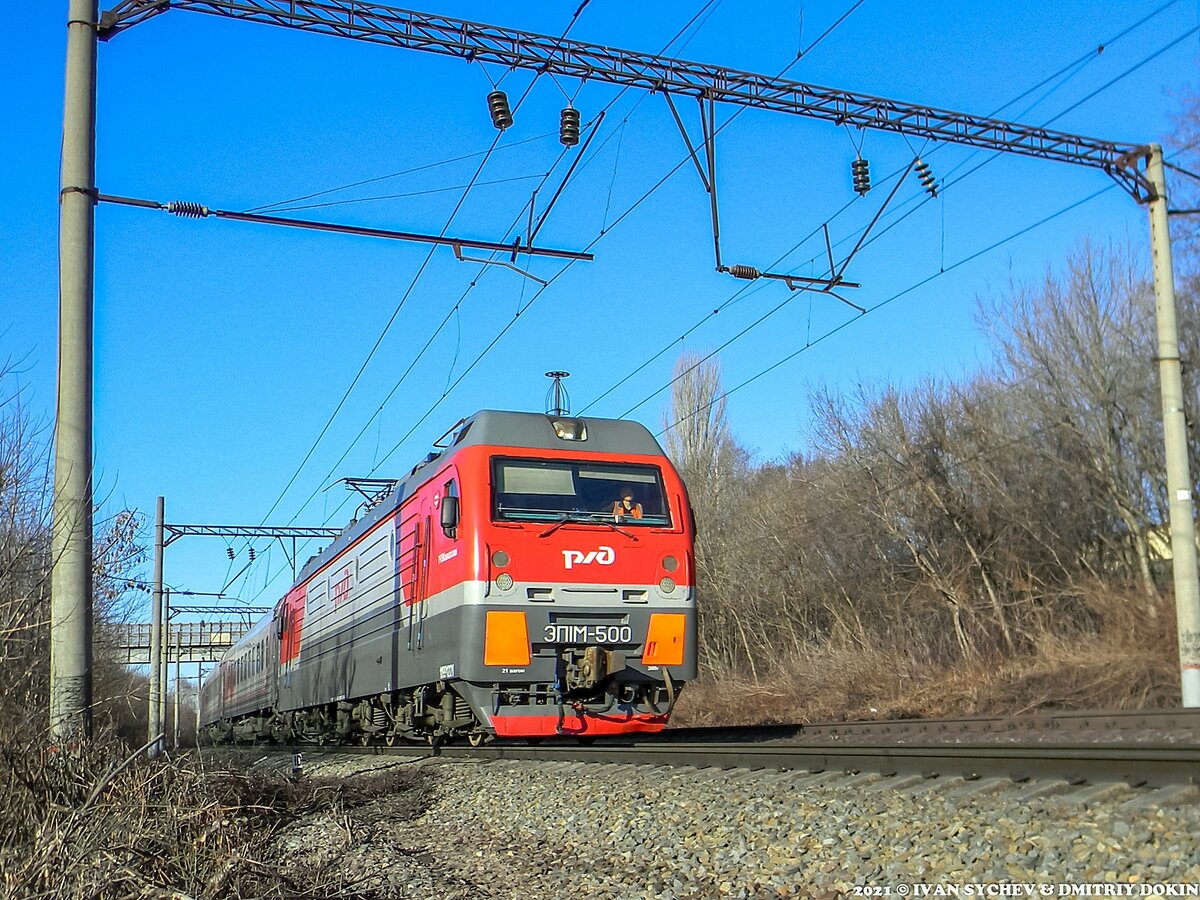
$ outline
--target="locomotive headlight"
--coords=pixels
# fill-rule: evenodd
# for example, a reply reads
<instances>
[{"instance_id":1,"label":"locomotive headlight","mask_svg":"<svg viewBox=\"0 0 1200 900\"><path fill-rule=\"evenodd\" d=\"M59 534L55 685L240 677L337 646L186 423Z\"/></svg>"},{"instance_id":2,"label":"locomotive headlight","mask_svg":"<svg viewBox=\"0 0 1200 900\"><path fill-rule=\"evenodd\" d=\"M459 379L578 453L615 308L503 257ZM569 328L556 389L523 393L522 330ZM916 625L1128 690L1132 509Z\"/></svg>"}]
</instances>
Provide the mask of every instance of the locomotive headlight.
<instances>
[{"instance_id":1,"label":"locomotive headlight","mask_svg":"<svg viewBox=\"0 0 1200 900\"><path fill-rule=\"evenodd\" d=\"M676 589L676 583L674 579L668 576L661 578L658 586L660 591L665 594L668 594L672 592Z\"/></svg>"},{"instance_id":2,"label":"locomotive headlight","mask_svg":"<svg viewBox=\"0 0 1200 900\"><path fill-rule=\"evenodd\" d=\"M514 581L511 575L505 572L498 575L495 581L497 588L503 591L509 590L513 587Z\"/></svg>"},{"instance_id":3,"label":"locomotive headlight","mask_svg":"<svg viewBox=\"0 0 1200 900\"><path fill-rule=\"evenodd\" d=\"M553 428L557 437L564 440L577 441L587 441L586 423L579 419L559 418L552 421Z\"/></svg>"},{"instance_id":4,"label":"locomotive headlight","mask_svg":"<svg viewBox=\"0 0 1200 900\"><path fill-rule=\"evenodd\" d=\"M510 559L509 554L502 550L498 550L493 553L491 558L492 564L498 568L503 568L509 565Z\"/></svg>"},{"instance_id":5,"label":"locomotive headlight","mask_svg":"<svg viewBox=\"0 0 1200 900\"><path fill-rule=\"evenodd\" d=\"M669 572L674 572L678 566L678 560L672 555L665 556L662 561L662 565L665 570Z\"/></svg>"}]
</instances>

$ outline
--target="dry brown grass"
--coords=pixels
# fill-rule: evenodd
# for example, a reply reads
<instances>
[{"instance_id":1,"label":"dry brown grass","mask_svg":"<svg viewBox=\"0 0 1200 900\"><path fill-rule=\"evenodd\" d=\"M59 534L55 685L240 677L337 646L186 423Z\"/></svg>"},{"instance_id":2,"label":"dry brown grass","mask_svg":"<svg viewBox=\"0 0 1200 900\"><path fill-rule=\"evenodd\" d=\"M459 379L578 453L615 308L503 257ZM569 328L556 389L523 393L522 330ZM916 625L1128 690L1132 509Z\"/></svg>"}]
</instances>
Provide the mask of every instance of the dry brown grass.
<instances>
[{"instance_id":1,"label":"dry brown grass","mask_svg":"<svg viewBox=\"0 0 1200 900\"><path fill-rule=\"evenodd\" d=\"M258 774L197 755L153 764L129 755L117 742L99 740L75 749L47 752L27 743L9 741L0 746L0 898L213 898L236 897L354 898L371 896L351 883L329 883L319 871L290 863L282 872L271 841L280 828L300 815L327 812L339 817L346 810L390 793L405 792L413 815L424 809L426 787L419 772L405 769L344 783L325 779L291 779L279 774Z\"/></svg>"},{"instance_id":2,"label":"dry brown grass","mask_svg":"<svg viewBox=\"0 0 1200 900\"><path fill-rule=\"evenodd\" d=\"M684 726L830 721L859 719L1004 715L1041 710L1162 708L1178 705L1179 676L1174 609L1168 599L1149 607L1143 598L1130 592L1095 587L1081 593L1076 621L1049 623L1027 641L1027 648L1022 654L930 668L923 647L814 648L809 653L778 662L757 682L735 673L707 673L682 694L672 724Z\"/></svg>"}]
</instances>

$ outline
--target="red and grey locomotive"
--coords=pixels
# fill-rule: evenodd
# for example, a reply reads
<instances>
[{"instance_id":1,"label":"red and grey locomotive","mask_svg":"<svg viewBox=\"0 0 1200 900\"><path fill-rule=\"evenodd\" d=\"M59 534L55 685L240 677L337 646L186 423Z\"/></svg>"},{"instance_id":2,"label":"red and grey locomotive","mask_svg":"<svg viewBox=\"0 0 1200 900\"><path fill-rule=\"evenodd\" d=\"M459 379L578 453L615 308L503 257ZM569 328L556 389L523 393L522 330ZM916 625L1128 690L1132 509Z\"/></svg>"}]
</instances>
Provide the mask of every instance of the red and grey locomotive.
<instances>
[{"instance_id":1,"label":"red and grey locomotive","mask_svg":"<svg viewBox=\"0 0 1200 900\"><path fill-rule=\"evenodd\" d=\"M652 435L638 422L483 410L461 423L440 453L432 454L306 566L274 611L230 650L202 686L200 724L216 739L317 741L413 738L582 736L658 731L664 727L680 687L696 675L696 636L692 518L684 484Z\"/></svg>"}]
</instances>

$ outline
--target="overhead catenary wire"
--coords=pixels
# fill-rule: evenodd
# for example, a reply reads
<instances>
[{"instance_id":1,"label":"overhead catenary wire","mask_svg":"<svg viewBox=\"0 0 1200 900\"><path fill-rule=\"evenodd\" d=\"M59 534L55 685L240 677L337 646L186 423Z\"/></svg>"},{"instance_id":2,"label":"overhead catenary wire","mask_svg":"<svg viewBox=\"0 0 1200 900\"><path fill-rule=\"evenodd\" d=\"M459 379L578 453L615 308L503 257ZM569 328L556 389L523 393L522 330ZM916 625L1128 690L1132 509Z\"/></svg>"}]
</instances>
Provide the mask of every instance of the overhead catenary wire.
<instances>
[{"instance_id":1,"label":"overhead catenary wire","mask_svg":"<svg viewBox=\"0 0 1200 900\"><path fill-rule=\"evenodd\" d=\"M371 470L371 474L377 471L436 409L512 327L524 312L528 310L544 292L551 285L568 270L574 261L570 261L545 284L540 287L530 299L518 309L512 318L476 357L458 378L442 394L426 412ZM682 167L686 157L629 207L609 226L601 231L587 246L591 248L614 227L636 209ZM667 44L668 49L687 30L706 9L712 12L722 0L709 0L698 13ZM347 501L343 500L325 519L326 523L331 520L344 508ZM608 110L629 88L623 88L604 109ZM645 95L641 95L635 107L639 104Z\"/></svg>"},{"instance_id":2,"label":"overhead catenary wire","mask_svg":"<svg viewBox=\"0 0 1200 900\"><path fill-rule=\"evenodd\" d=\"M1117 184L1110 184L977 251L935 272L869 308L868 313L876 312L951 271L962 266L1099 197L1116 188ZM750 384L856 322L864 317L854 317L843 322L779 360L740 383L717 396L713 400L671 423L656 434L661 436L671 429L693 417L707 411L713 405L733 393ZM1176 151L1176 156L1200 144L1198 140Z\"/></svg>"},{"instance_id":3,"label":"overhead catenary wire","mask_svg":"<svg viewBox=\"0 0 1200 900\"><path fill-rule=\"evenodd\" d=\"M433 188L397 193L319 202L317 203L274 207L272 211L276 213L308 210L400 199L406 199L466 189L466 183ZM476 187L492 186L542 178L542 173L532 173L527 175L514 176L477 182Z\"/></svg>"},{"instance_id":4,"label":"overhead catenary wire","mask_svg":"<svg viewBox=\"0 0 1200 900\"><path fill-rule=\"evenodd\" d=\"M700 16L704 14L707 9L708 12L708 16L706 16L703 22L701 22L699 27L703 27L703 25L712 14L722 1L723 0L708 0L692 17L667 43L664 49L667 49L677 41L684 33L690 29ZM389 398L394 394L395 390L412 369L412 367L429 346L432 340L432 337L429 343L428 341L414 361L406 371L400 380L393 388L384 402L386 403ZM628 87L623 87L617 94L604 108L596 119L602 119L603 115L629 90ZM571 23L564 32L564 38L571 26L578 17L578 16L587 5L588 0L585 0L577 9ZM437 336L448 319L450 314L447 315L447 316L435 331L433 337ZM525 93L518 102L517 107L519 108L532 87L532 81ZM459 302L452 308L451 313L454 309L458 309L463 299L465 299L465 293L464 297L460 297ZM468 291L476 285L478 274L475 280L474 278L468 287ZM565 154L565 151L559 155L559 163ZM512 229L516 224L514 221L514 225L510 227L508 234L512 234ZM558 162L553 166L551 168L551 172L557 166ZM546 176L543 177L543 183L549 174L548 172ZM345 456L344 454L342 458L344 460ZM686 41L684 45L686 47ZM697 28L698 33L699 28Z\"/></svg>"},{"instance_id":5,"label":"overhead catenary wire","mask_svg":"<svg viewBox=\"0 0 1200 900\"><path fill-rule=\"evenodd\" d=\"M1065 110L1056 114L1043 124L1049 124L1087 100L1093 99L1101 93L1176 46L1183 39L1200 30L1199 25L1185 34L1169 42L1107 82L1102 87L1091 92L1082 100L1076 102ZM948 188L959 183L1001 157L1000 152L989 152L987 156L977 164L953 180L950 177L979 154L987 152L982 150L972 150L967 156L946 172L939 190L943 192ZM865 242L864 247L873 244L934 198L918 194L898 206L892 215L898 215L883 229ZM900 214L900 209L914 200L918 201L914 207ZM839 245L848 240L852 239L852 235L838 242ZM1026 108L1031 110L1040 100ZM1121 33L1126 35L1134 26ZM935 148L928 155L930 155L939 148Z\"/></svg>"},{"instance_id":6,"label":"overhead catenary wire","mask_svg":"<svg viewBox=\"0 0 1200 900\"><path fill-rule=\"evenodd\" d=\"M687 31L692 27L692 26L705 12L707 10L708 14L697 29L698 34L699 27L703 27L704 24L723 0L708 0L698 11L667 43L664 48L664 50L668 49L673 44ZM500 337L502 337L521 314L532 305L541 294L549 285L549 284L546 284L531 298L529 302L519 306L513 318L489 345L482 354L473 361L471 365L466 371L469 372L471 368L473 368L487 351L491 348ZM639 205L663 184L667 178L679 168L677 166L676 169L671 172L647 192L631 207L615 220L613 224L614 225L626 216L630 212ZM623 87L618 93L603 109L599 115L601 116L613 107L612 106L630 89L627 87ZM396 446L381 460L377 464L376 468L372 469L372 473L377 470L378 466L382 464L393 453L398 449L399 445L410 436L413 431L415 431L416 426L414 426L406 436L402 438L400 443ZM587 247L593 247L600 237L604 236L611 227L606 225L605 227L602 227L601 232ZM434 332L434 338L448 319L450 314L447 314L447 316L439 326L439 328ZM551 281L550 284L559 277L566 270L564 269L557 274ZM451 313L456 309L458 309L463 298L460 298L459 303L452 308ZM443 394L443 398L448 395L449 391L453 389L453 385ZM428 415L428 414L417 423L418 425L422 423ZM460 376L459 380L455 382L455 386L462 380L462 376ZM429 344L428 342L421 352L428 348ZM469 289L474 286L474 282L467 288ZM620 127L624 127L625 122L623 121ZM638 103L640 103L642 98L640 96ZM524 284L522 284L522 292L524 289ZM580 8L586 5L586 1ZM334 514L336 514L338 510L334 510ZM685 47L687 42L686 41L684 45ZM431 408L430 413L433 412ZM694 37L695 33L691 36ZM635 104L635 110L637 105ZM626 116L626 122L628 117ZM411 371L411 367L408 371ZM465 376L466 372L463 373ZM407 370L405 374L407 375Z\"/></svg>"},{"instance_id":7,"label":"overhead catenary wire","mask_svg":"<svg viewBox=\"0 0 1200 900\"><path fill-rule=\"evenodd\" d=\"M278 506L312 456L363 375L431 261L435 247L431 248L414 275L396 307L332 413L295 471L264 517L264 522ZM447 219L440 233L444 236L451 226L503 136L503 132L498 132L485 152L468 184ZM565 38L588 3L584 2L577 9L562 35ZM517 110L529 95L537 79L536 73L515 106Z\"/></svg>"},{"instance_id":8,"label":"overhead catenary wire","mask_svg":"<svg viewBox=\"0 0 1200 900\"><path fill-rule=\"evenodd\" d=\"M835 30L849 15L861 5L860 0L849 9L832 25L782 69L777 77L784 75L804 56L810 52ZM638 372L662 355L668 349L675 344L677 340L672 340L667 346L600 395L592 400L580 410L580 414L585 412ZM710 318L739 297L751 290L752 282L748 283L742 286L724 303L710 314L687 330L678 340L683 340ZM719 126L714 129L710 139L713 139L739 116L746 107L741 107L733 113ZM773 269L786 257L781 257L768 269ZM684 160L692 158L690 153Z\"/></svg>"},{"instance_id":9,"label":"overhead catenary wire","mask_svg":"<svg viewBox=\"0 0 1200 900\"><path fill-rule=\"evenodd\" d=\"M868 313L875 312L901 299L919 288L968 263L1103 195L1116 188L1117 184L1110 184L981 249L974 252L914 283L869 308ZM693 417L705 412L718 402L761 378L861 319L856 317L845 321L748 378L668 425L656 434L660 436ZM1198 140L1176 152L1180 153L1200 144Z\"/></svg>"},{"instance_id":10,"label":"overhead catenary wire","mask_svg":"<svg viewBox=\"0 0 1200 900\"><path fill-rule=\"evenodd\" d=\"M331 414L295 471L264 517L264 522L278 506L312 456L363 375L433 258L435 247L427 253L376 340ZM493 151L504 134L498 132L493 139L488 152L482 158L466 188L451 212L442 231L443 236L460 211Z\"/></svg>"},{"instance_id":11,"label":"overhead catenary wire","mask_svg":"<svg viewBox=\"0 0 1200 900\"><path fill-rule=\"evenodd\" d=\"M504 331L507 331L509 327L510 328L513 323L513 322L510 322L507 326L506 324ZM443 396L443 397L447 394L448 394L450 390L454 390L452 385L446 392ZM462 381L461 376L454 384L456 385ZM542 291L538 291L534 299L542 293ZM490 345L489 346L489 347L485 349L484 353L486 353L488 349L492 346L494 346L494 344ZM528 308L527 306L523 306L521 310ZM502 336L504 332L502 330L501 335ZM515 322L516 317L514 317L514 322ZM470 367L468 367L468 372L470 369ZM668 176L673 173L669 173ZM518 314L519 316L519 311ZM466 374L465 372L464 375Z\"/></svg>"},{"instance_id":12,"label":"overhead catenary wire","mask_svg":"<svg viewBox=\"0 0 1200 900\"><path fill-rule=\"evenodd\" d=\"M684 340L723 310L749 295L767 287L766 283L750 284L742 286L711 312L700 318L678 338L672 340L583 407L580 412L585 412L642 371L680 342ZM990 115L994 116L1058 78L1064 73L1097 56L1097 51L1089 51L1004 104ZM786 258L818 234L855 204L851 199L820 226L814 229L771 264L770 269L782 264ZM1099 48L1109 47L1176 3L1180 0L1170 0L1163 5L1102 43ZM923 194L916 194L918 204L863 243L864 248L876 242L933 198ZM1104 85L1105 90L1179 43L1181 37L1172 41ZM942 191L958 183L998 157L1000 153L995 153L953 181L944 180L941 186ZM976 155L985 151L973 150L965 159L946 173L946 178ZM902 166L879 183L884 185L904 172ZM755 324L760 324L787 304L780 304ZM854 233L837 242L837 246L855 238ZM891 215L895 215L910 201L904 201ZM1091 92L1086 99L1091 99L1100 94L1099 90ZM817 260L815 255L800 266L808 265ZM1046 98L1043 97L1026 108L1031 109ZM656 394L673 384L675 378L670 383L659 389ZM927 156L940 149L936 146Z\"/></svg>"},{"instance_id":13,"label":"overhead catenary wire","mask_svg":"<svg viewBox=\"0 0 1200 900\"><path fill-rule=\"evenodd\" d=\"M400 309L404 304L415 285L428 264L433 254L428 254L421 267L414 278L396 310L394 312L391 318L385 327L383 334L382 333L370 352L367 359L363 364L359 371L339 403L332 414L316 440L295 472L287 484L266 515L269 516L274 510L290 488L311 457L313 453L335 418L347 399L349 394L357 383L370 360L389 329L394 321ZM485 152L484 157L476 171L471 183L473 185L483 168L486 164L491 153L495 148L502 134L500 132L493 141L491 146L487 152ZM577 9L571 21L563 33L564 38L578 18L579 15L588 4L589 0L585 0ZM448 228L450 224L465 200L467 195L470 191L470 186L469 185L452 213L445 227ZM537 78L536 73L535 76L530 82L525 91L517 103L516 108L519 108L520 106L528 96ZM444 325L446 320L443 320L438 329L427 343L421 352L423 353L428 347ZM298 517L300 513L315 494L321 490L320 484L315 492L305 502L295 516L293 516L293 520ZM690 26L693 21L698 17L699 13L695 16L694 16L679 34L669 42L668 46L676 40L680 34ZM468 288L468 292L475 285L479 277L482 277L483 266L481 267L481 271L471 283ZM721 2L721 0L708 0L708 1L701 11L705 8L712 6L715 3ZM622 89L609 105L611 107L612 104L624 94L626 89ZM343 455L342 458L343 460L350 450L359 438L356 438L355 440ZM335 515L344 506L344 502L338 506L334 513ZM366 426L364 426L364 431L369 428L370 422L374 418L374 414L371 419L369 419ZM552 165L550 172L547 172L545 177L548 177L555 167ZM382 412L382 404L375 414L377 415ZM270 582L269 579L266 585L264 583L264 588L258 593L261 593ZM451 312L459 308L459 304L456 304ZM393 393L399 385L398 383L393 389ZM373 472L377 470L378 466L371 471ZM561 162L562 157L561 153L559 158ZM407 371L411 371L412 366L410 364L410 369ZM459 302L461 304L462 297ZM326 517L326 521L330 520ZM415 366L415 359L413 364ZM361 438L361 432L359 436ZM449 317L448 313L447 320ZM390 399L391 394L389 394Z\"/></svg>"},{"instance_id":14,"label":"overhead catenary wire","mask_svg":"<svg viewBox=\"0 0 1200 900\"><path fill-rule=\"evenodd\" d=\"M458 314L464 301L487 271L487 265L482 265L458 300L442 320L412 360L372 415L334 464L300 506L299 510L293 517L293 521L314 497L324 490L324 485L369 429L372 421L381 416L385 407L417 365L432 345L450 319ZM542 177L541 187L550 176L569 151L564 147L555 163ZM505 233L509 235L513 234L522 217L523 209L516 217ZM325 517L326 522L345 505L340 504L334 512ZM522 279L521 288L523 298L525 283ZM456 345L455 362L460 350ZM375 459L378 464L378 448L376 448ZM536 198L537 188L533 194Z\"/></svg>"},{"instance_id":15,"label":"overhead catenary wire","mask_svg":"<svg viewBox=\"0 0 1200 900\"><path fill-rule=\"evenodd\" d=\"M1059 81L1015 115L1019 118L1030 112L1083 70L1086 65L1095 61L1107 49L1112 47L1143 25L1180 2L1182 0L1170 0L1074 59L1059 69L989 113L989 117L995 117L1022 100L1053 82ZM1178 43L1178 39L1158 50L1103 86L1105 90ZM954 183L948 178L985 150L974 149L943 174L944 186ZM921 206L931 198L918 194L901 203L888 214L889 219L901 213L904 207L915 201ZM825 224L830 224L853 206L851 201L837 211ZM902 174L904 167L899 167L878 183L885 184ZM815 230L791 248L787 257L815 235ZM931 157L947 145L942 144L932 148L925 155ZM1000 157L999 153L991 153L988 162ZM890 224L872 242L892 228ZM1093 99L1100 91L1095 91L1085 99ZM969 175L983 166L978 166L969 171ZM853 234L837 243L853 239ZM1066 111L1055 115L1064 115ZM811 263L815 257L805 263Z\"/></svg>"},{"instance_id":16,"label":"overhead catenary wire","mask_svg":"<svg viewBox=\"0 0 1200 900\"><path fill-rule=\"evenodd\" d=\"M446 159L336 186L291 198L248 208L244 212L263 212L339 192L411 174L417 173L487 155L492 152L502 152L527 144L556 137L558 132L551 131L505 145L501 147L464 154Z\"/></svg>"},{"instance_id":17,"label":"overhead catenary wire","mask_svg":"<svg viewBox=\"0 0 1200 900\"><path fill-rule=\"evenodd\" d=\"M850 7L823 32L806 47L798 52L795 59L798 61L811 52L828 36L834 31L855 11L861 6L864 0L857 0Z\"/></svg>"},{"instance_id":18,"label":"overhead catenary wire","mask_svg":"<svg viewBox=\"0 0 1200 900\"><path fill-rule=\"evenodd\" d=\"M868 308L864 314L874 312L916 289L945 274L1055 218L1105 193L1116 185L1109 186L1059 211L1008 237L949 266L941 264L938 271L883 301ZM675 375L665 384L653 391L632 407L623 413L622 417L627 416L673 385L682 378L781 310L786 305L786 301L774 307L715 350L708 353L694 363L685 371ZM813 341L807 342L802 348L728 391L723 396L728 395L754 381L796 356L844 329L864 316L858 316L844 321ZM991 160L986 160L957 180L966 177ZM883 233L903 221L906 215L889 226ZM689 416L679 420L659 434L686 420Z\"/></svg>"},{"instance_id":19,"label":"overhead catenary wire","mask_svg":"<svg viewBox=\"0 0 1200 900\"><path fill-rule=\"evenodd\" d=\"M372 474L406 441L452 391L510 329L524 312L535 303L548 287L570 268L570 262L547 284L541 287L492 340L459 377L411 427L377 464ZM614 227L628 216L684 166L690 157L686 156L609 225L603 229L587 246L589 250ZM714 131L714 135L732 123L740 114L743 109L738 109ZM826 37L833 29L829 28L809 47L814 46ZM795 64L797 60L793 60L779 73L782 75ZM861 4L861 0L851 8L850 13ZM838 22L845 21L845 14Z\"/></svg>"}]
</instances>

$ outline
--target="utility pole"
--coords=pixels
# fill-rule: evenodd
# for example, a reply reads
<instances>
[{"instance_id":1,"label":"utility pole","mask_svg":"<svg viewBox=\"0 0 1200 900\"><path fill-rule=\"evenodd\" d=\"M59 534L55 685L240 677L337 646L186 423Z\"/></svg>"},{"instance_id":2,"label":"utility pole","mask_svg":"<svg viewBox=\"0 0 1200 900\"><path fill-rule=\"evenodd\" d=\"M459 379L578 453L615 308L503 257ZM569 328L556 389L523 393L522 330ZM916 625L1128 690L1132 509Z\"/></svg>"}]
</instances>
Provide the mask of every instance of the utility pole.
<instances>
[{"instance_id":1,"label":"utility pole","mask_svg":"<svg viewBox=\"0 0 1200 900\"><path fill-rule=\"evenodd\" d=\"M1166 461L1173 574L1181 673L1182 706L1200 708L1200 582L1197 575L1197 551L1191 476L1189 470L1186 420L1184 406L1168 218L1168 203L1162 149L1157 143L1148 146L1146 173L1152 189L1149 205L1158 344L1157 360L1159 369Z\"/></svg>"},{"instance_id":2,"label":"utility pole","mask_svg":"<svg viewBox=\"0 0 1200 900\"><path fill-rule=\"evenodd\" d=\"M163 568L164 542L164 518L165 504L164 497L160 496L156 500L153 585L150 638L148 704L148 729L147 740L151 742L148 752L150 757L156 757L162 750L162 742L155 739L162 733L162 705L160 691L160 681L162 673L163 639Z\"/></svg>"},{"instance_id":3,"label":"utility pole","mask_svg":"<svg viewBox=\"0 0 1200 900\"><path fill-rule=\"evenodd\" d=\"M50 632L50 734L57 740L86 739L91 737L92 680L92 351L93 309L95 113L98 0L69 0L60 188L59 249L59 344L53 509Z\"/></svg>"}]
</instances>

